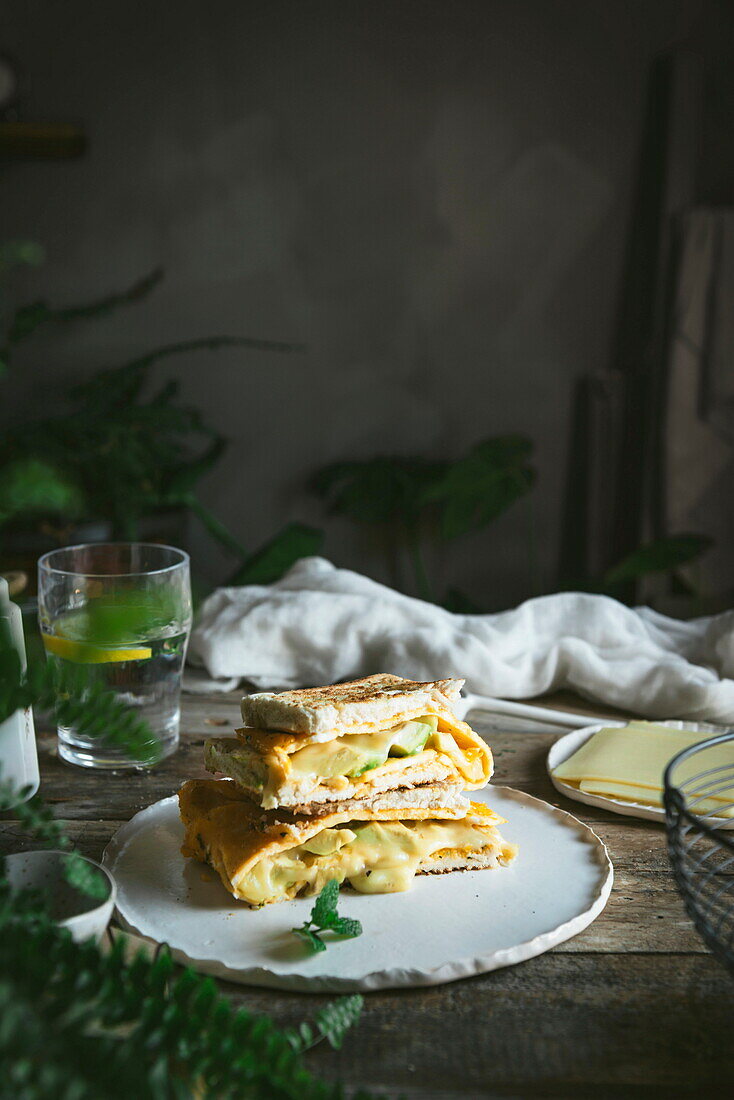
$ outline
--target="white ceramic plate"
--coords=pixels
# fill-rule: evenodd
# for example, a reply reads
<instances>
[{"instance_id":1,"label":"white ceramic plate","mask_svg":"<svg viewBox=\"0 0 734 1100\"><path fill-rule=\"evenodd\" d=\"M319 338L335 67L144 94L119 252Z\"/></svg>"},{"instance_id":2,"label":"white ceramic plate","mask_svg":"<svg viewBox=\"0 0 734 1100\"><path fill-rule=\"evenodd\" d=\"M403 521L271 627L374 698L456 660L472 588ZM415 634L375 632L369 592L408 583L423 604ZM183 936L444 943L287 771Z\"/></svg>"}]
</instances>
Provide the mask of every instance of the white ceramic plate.
<instances>
[{"instance_id":1,"label":"white ceramic plate","mask_svg":"<svg viewBox=\"0 0 734 1100\"><path fill-rule=\"evenodd\" d=\"M157 942L166 941L178 959L212 975L247 984L298 990L341 991L434 985L510 965L540 954L581 932L602 912L612 888L613 870L605 846L588 827L567 813L511 788L493 787L471 796L483 799L508 820L501 833L521 849L511 868L417 877L412 891L368 896L345 889L340 895L339 912L362 921L362 937L332 942L324 953L311 954L290 930L308 919L314 898L299 899L253 910L231 897L208 867L179 855L183 834L175 796L161 801L139 813L119 830L106 849L104 862L116 879L118 916L123 927Z\"/></svg>"},{"instance_id":2,"label":"white ceramic plate","mask_svg":"<svg viewBox=\"0 0 734 1100\"><path fill-rule=\"evenodd\" d=\"M627 722L607 721L570 732L563 736L551 746L546 760L548 774L554 787L563 795L578 802L608 810L617 814L664 822L665 814L663 809L631 801L583 792L553 776L553 770L565 761L598 731L607 728L625 726ZM679 720L668 720L655 723L679 730L683 729L701 733L701 740L725 732L727 728L705 723L698 723Z\"/></svg>"}]
</instances>

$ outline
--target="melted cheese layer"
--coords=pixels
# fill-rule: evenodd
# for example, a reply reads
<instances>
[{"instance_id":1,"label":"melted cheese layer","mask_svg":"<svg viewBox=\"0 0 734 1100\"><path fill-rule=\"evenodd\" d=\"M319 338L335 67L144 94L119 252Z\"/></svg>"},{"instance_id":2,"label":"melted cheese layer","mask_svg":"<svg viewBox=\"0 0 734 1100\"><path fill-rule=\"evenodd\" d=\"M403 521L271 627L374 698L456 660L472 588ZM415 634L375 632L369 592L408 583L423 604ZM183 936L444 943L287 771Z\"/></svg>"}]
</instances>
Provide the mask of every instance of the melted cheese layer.
<instances>
[{"instance_id":1,"label":"melted cheese layer","mask_svg":"<svg viewBox=\"0 0 734 1100\"><path fill-rule=\"evenodd\" d=\"M360 752L373 760L358 777L358 782L368 791L370 787L379 787L387 773L408 771L418 765L429 766L434 764L442 769L436 779L448 778L453 775L462 780L466 789L479 789L491 778L493 764L490 749L471 728L451 715L445 713L421 719L437 726L436 732L431 734L422 751L408 756L389 756L391 746L404 723L384 730L363 734L349 734L323 742L314 742L294 752L286 752L278 748L260 757L267 769L267 779L262 792L261 805L266 808L274 808L283 803L285 790L297 792L296 801L307 802L322 785L338 790L349 787L347 775L354 767L355 756ZM238 733L246 743L246 729ZM233 771L229 771L235 779L240 777Z\"/></svg>"},{"instance_id":2,"label":"melted cheese layer","mask_svg":"<svg viewBox=\"0 0 734 1100\"><path fill-rule=\"evenodd\" d=\"M406 755L415 756L416 753L405 754L393 753L395 740L408 723L375 733L350 735L336 738L328 742L312 744L288 756L289 774L294 780L317 777L324 779L351 774L355 776L363 772L385 764L391 753L402 758ZM426 747L430 746L435 734L437 719L417 719L418 725L431 727L433 731L426 740Z\"/></svg>"},{"instance_id":3,"label":"melted cheese layer","mask_svg":"<svg viewBox=\"0 0 734 1100\"><path fill-rule=\"evenodd\" d=\"M236 896L252 905L259 905L282 900L302 892L316 893L330 880L348 881L353 888L362 893L383 893L404 891L410 888L414 877L422 864L440 854L467 859L496 851L497 862L509 862L516 854L513 846L505 844L494 828L464 820L454 821L427 821L351 823L349 827L324 830L311 840L261 860L232 882Z\"/></svg>"}]
</instances>

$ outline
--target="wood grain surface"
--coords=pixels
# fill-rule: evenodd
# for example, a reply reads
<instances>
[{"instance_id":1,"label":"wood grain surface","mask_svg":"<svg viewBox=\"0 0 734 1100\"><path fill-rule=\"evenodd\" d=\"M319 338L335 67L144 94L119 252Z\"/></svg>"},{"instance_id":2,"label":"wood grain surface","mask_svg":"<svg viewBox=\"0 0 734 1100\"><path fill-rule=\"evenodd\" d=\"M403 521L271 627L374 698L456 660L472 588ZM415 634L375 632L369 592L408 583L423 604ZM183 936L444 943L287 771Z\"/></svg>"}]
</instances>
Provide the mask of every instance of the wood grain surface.
<instances>
[{"instance_id":1,"label":"wood grain surface","mask_svg":"<svg viewBox=\"0 0 734 1100\"><path fill-rule=\"evenodd\" d=\"M622 817L566 800L553 789L545 773L546 750L559 734L535 725L532 734L515 722L474 718L473 723L492 745L496 766L494 782L519 788L569 811L592 826L608 847L615 869L615 885L607 909L586 931L547 954L509 969L426 990L369 993L362 1019L338 1052L320 1046L308 1055L310 1068L328 1078L339 1077L349 1086L363 1085L392 1098L444 1100L463 1098L697 1096L715 1092L730 1095L734 1076L734 983L704 947L685 912L667 863L664 826ZM55 736L41 732L39 742L43 793L82 852L98 858L119 825L148 804L175 792L183 779L206 774L200 761L205 737L224 732L238 721L238 694L210 697L184 696L181 749L152 772L122 774L90 773L64 765L55 754ZM311 1015L328 998L220 984L233 1000L288 1025ZM7 815L0 823L0 850L11 853L26 846L19 826ZM576 699L577 709L591 713L594 708ZM568 696L557 704L569 710Z\"/></svg>"}]
</instances>

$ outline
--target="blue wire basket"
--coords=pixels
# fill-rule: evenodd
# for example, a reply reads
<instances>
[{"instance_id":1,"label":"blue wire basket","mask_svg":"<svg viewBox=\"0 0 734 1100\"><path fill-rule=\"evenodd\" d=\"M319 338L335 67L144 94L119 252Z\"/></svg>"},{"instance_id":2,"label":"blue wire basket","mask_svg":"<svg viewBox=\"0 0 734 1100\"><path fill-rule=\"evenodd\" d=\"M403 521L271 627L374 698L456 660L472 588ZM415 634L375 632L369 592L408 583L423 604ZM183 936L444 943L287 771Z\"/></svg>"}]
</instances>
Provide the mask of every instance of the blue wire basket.
<instances>
[{"instance_id":1,"label":"blue wire basket","mask_svg":"<svg viewBox=\"0 0 734 1100\"><path fill-rule=\"evenodd\" d=\"M701 742L680 752L669 762L664 775L664 797L669 857L678 887L683 897L687 911L704 941L716 957L734 974L734 815L734 801L728 801L734 790L734 733L726 733ZM730 761L712 767L712 749L723 745L730 746Z\"/></svg>"}]
</instances>

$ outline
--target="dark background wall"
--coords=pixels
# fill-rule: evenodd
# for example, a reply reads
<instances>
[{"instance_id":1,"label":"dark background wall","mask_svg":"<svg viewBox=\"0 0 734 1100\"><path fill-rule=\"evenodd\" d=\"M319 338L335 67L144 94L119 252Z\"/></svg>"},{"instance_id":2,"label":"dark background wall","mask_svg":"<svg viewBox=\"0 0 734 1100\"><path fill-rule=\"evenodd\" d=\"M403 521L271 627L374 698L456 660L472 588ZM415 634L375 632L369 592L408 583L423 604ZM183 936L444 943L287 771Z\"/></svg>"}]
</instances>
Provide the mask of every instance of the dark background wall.
<instances>
[{"instance_id":1,"label":"dark background wall","mask_svg":"<svg viewBox=\"0 0 734 1100\"><path fill-rule=\"evenodd\" d=\"M31 237L48 248L47 266L24 277L21 289L65 304L112 289L163 263L168 277L150 301L106 320L37 340L23 355L1 420L56 406L62 386L93 368L117 363L159 342L219 332L305 341L309 351L298 358L232 351L193 354L157 370L181 377L184 395L232 440L228 455L206 484L206 500L253 547L288 517L322 522L320 506L303 489L309 473L327 461L391 452L451 456L486 435L520 430L534 438L540 476L529 508L522 502L492 528L455 546L440 570L487 606L504 607L555 582L568 468L569 416L574 379L609 362L649 62L656 52L681 42L715 37L731 12L727 3L578 0L323 3L130 0L123 4L68 0L62 4L27 0L4 12L0 48L14 55L29 78L28 117L84 122L90 150L80 161L12 164L2 170L2 237ZM380 546L343 521L329 520L326 553L335 561L388 579ZM204 574L215 580L232 567L203 536L194 535L194 551ZM529 526L534 527L538 564L531 577Z\"/></svg>"}]
</instances>

